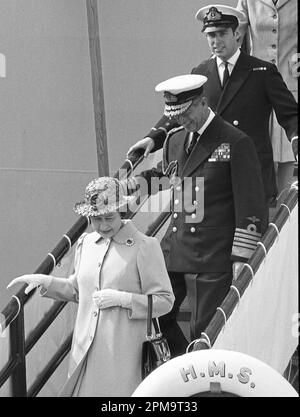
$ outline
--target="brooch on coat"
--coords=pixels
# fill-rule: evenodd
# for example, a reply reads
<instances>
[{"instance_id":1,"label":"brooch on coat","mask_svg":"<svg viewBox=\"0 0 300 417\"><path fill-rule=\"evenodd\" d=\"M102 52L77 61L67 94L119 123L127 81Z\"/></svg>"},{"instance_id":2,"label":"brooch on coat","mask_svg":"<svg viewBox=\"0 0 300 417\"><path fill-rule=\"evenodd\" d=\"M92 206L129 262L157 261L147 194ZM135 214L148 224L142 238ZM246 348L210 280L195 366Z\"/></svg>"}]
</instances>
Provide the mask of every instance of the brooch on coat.
<instances>
[{"instance_id":1,"label":"brooch on coat","mask_svg":"<svg viewBox=\"0 0 300 417\"><path fill-rule=\"evenodd\" d=\"M134 245L135 243L134 239L132 238L128 238L126 241L126 245L130 247Z\"/></svg>"}]
</instances>

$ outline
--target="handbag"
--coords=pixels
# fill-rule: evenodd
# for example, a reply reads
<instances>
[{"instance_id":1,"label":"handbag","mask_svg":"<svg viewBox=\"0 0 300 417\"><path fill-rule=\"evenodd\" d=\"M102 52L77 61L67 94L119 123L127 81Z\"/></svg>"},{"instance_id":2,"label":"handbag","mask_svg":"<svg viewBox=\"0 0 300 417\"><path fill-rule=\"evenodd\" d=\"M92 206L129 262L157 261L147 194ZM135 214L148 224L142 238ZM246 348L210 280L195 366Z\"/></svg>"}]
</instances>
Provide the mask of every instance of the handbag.
<instances>
[{"instance_id":1,"label":"handbag","mask_svg":"<svg viewBox=\"0 0 300 417\"><path fill-rule=\"evenodd\" d=\"M142 379L146 378L152 371L170 359L171 357L169 346L166 338L162 335L159 324L158 318L152 319L152 295L148 295L148 304L147 327L147 332L146 336L147 340L143 342L142 349L142 363L141 368ZM155 332L153 335L152 331L152 322Z\"/></svg>"}]
</instances>

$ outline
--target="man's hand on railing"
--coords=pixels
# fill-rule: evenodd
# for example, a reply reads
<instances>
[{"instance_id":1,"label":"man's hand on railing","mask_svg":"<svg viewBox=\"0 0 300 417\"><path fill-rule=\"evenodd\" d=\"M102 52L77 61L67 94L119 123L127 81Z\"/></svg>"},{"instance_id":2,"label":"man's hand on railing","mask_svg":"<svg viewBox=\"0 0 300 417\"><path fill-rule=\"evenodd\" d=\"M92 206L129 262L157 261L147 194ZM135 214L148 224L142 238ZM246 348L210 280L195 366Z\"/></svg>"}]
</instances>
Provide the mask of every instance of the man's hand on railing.
<instances>
[{"instance_id":1,"label":"man's hand on railing","mask_svg":"<svg viewBox=\"0 0 300 417\"><path fill-rule=\"evenodd\" d=\"M18 277L14 279L8 284L7 288L9 288L14 285L21 283L24 284L28 284L24 292L27 294L32 290L40 285L47 289L49 287L52 278L50 276L43 274L30 274L26 275L23 275Z\"/></svg>"},{"instance_id":2,"label":"man's hand on railing","mask_svg":"<svg viewBox=\"0 0 300 417\"><path fill-rule=\"evenodd\" d=\"M145 137L144 139L138 141L137 143L130 147L130 148L127 153L127 157L133 152L137 151L138 150L143 149L145 150L144 154L144 158L147 158L149 154L154 147L154 141L153 139L149 137Z\"/></svg>"}]
</instances>

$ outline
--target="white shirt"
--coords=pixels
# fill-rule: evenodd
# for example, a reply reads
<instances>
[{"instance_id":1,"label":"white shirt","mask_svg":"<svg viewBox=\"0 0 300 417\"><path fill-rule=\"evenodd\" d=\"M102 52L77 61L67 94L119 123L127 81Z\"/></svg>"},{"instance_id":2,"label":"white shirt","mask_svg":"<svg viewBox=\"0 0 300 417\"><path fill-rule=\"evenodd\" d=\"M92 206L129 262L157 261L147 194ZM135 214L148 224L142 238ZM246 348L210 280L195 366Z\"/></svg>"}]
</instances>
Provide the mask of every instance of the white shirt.
<instances>
[{"instance_id":1,"label":"white shirt","mask_svg":"<svg viewBox=\"0 0 300 417\"><path fill-rule=\"evenodd\" d=\"M215 113L209 107L209 115L206 121L203 125L198 131L199 135L200 135L197 140L197 143L203 133L212 121L215 116ZM188 149L192 139L192 134L195 132L190 132L189 136L189 140L187 141L186 152Z\"/></svg>"},{"instance_id":2,"label":"white shirt","mask_svg":"<svg viewBox=\"0 0 300 417\"><path fill-rule=\"evenodd\" d=\"M234 55L230 58L227 61L229 65L228 66L229 74L230 76L236 63L240 55L241 52L242 51L238 48ZM223 79L224 75L225 65L224 61L221 60L221 58L217 57L216 56L216 60L219 76L221 83L222 86L223 84Z\"/></svg>"}]
</instances>

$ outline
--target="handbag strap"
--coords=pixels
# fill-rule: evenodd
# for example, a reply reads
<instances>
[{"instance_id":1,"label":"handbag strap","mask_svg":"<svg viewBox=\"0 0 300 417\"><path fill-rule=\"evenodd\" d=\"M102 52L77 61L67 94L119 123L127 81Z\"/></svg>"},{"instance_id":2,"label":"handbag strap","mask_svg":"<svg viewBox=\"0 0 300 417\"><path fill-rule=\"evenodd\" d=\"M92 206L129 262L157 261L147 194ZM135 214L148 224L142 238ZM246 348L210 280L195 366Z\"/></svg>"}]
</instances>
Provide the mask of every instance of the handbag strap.
<instances>
[{"instance_id":1,"label":"handbag strap","mask_svg":"<svg viewBox=\"0 0 300 417\"><path fill-rule=\"evenodd\" d=\"M148 294L148 304L147 323L147 339L151 339L155 336L158 337L162 335L159 323L158 318L156 318L152 319L152 313L153 301L151 293L149 296ZM152 329L152 322L153 324L155 333L153 336Z\"/></svg>"}]
</instances>

